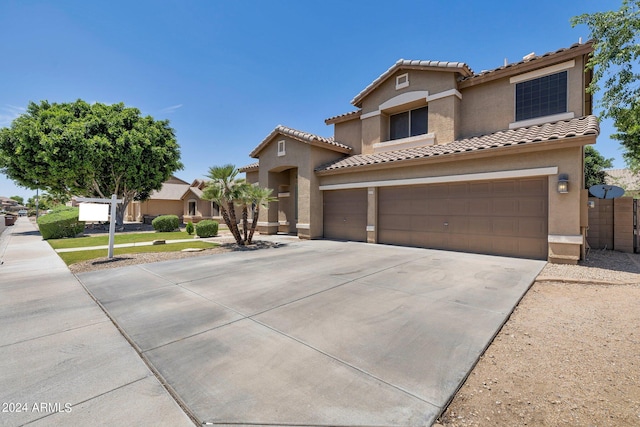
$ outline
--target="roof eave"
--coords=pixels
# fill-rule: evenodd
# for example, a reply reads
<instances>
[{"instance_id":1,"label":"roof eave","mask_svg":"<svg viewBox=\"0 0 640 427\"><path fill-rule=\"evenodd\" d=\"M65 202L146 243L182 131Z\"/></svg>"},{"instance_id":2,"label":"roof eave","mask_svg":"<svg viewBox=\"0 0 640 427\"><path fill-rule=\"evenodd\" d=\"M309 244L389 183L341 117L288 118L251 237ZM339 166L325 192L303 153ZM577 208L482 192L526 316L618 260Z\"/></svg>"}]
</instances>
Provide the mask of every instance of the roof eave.
<instances>
[{"instance_id":1,"label":"roof eave","mask_svg":"<svg viewBox=\"0 0 640 427\"><path fill-rule=\"evenodd\" d=\"M512 64L505 67L501 67L495 70L466 79L459 82L459 89L467 88L473 86L486 83L500 78L509 77L542 68L590 53L593 51L593 42L589 41L572 48L568 48L559 52L542 55L528 61Z\"/></svg>"},{"instance_id":2,"label":"roof eave","mask_svg":"<svg viewBox=\"0 0 640 427\"><path fill-rule=\"evenodd\" d=\"M326 176L385 169L410 166L431 163L440 163L456 161L468 159L517 154L525 152L532 152L553 149L557 149L594 144L598 134L591 134L572 137L535 142L519 145L513 145L491 148L487 148L461 152L436 155L411 159L398 160L326 170L316 170L315 173L319 176Z\"/></svg>"}]
</instances>

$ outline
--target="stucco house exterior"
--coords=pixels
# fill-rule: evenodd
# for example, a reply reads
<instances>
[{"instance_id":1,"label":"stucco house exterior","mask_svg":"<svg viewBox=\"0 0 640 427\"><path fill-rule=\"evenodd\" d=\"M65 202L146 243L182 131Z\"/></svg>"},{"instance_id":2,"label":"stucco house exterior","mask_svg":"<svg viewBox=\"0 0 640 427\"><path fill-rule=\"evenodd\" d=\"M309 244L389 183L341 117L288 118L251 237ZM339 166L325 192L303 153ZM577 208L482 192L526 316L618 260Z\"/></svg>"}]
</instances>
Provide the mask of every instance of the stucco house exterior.
<instances>
[{"instance_id":1,"label":"stucco house exterior","mask_svg":"<svg viewBox=\"0 0 640 427\"><path fill-rule=\"evenodd\" d=\"M172 175L162 186L160 190L152 192L146 201L133 201L128 205L125 217L127 221L147 222L160 215L177 215L183 223L191 222L196 223L204 219L211 219L222 221L218 207L215 203L202 199L202 194L206 181L197 179L190 183Z\"/></svg>"},{"instance_id":2,"label":"stucco house exterior","mask_svg":"<svg viewBox=\"0 0 640 427\"><path fill-rule=\"evenodd\" d=\"M585 90L592 76L584 67L593 45L590 41L541 55L528 55L522 61L475 74L466 63L422 60L399 60L351 99L355 110L326 119L325 124L333 126L333 137L323 137L278 125L249 155L259 161L243 168L248 181L273 189L279 200L260 211L259 228L262 233L288 232L306 239L327 238L544 259L554 262L576 263L583 253L587 223L587 196L583 181L584 145L595 143L599 130L597 118L592 115L592 98Z\"/></svg>"}]
</instances>

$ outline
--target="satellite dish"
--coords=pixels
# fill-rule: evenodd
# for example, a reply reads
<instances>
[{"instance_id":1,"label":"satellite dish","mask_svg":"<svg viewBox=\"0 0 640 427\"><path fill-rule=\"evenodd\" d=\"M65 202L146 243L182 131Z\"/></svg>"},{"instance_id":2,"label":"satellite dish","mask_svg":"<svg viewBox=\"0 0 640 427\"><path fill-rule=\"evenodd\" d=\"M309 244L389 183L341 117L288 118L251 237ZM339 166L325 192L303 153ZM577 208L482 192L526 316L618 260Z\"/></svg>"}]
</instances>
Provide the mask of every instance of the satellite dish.
<instances>
[{"instance_id":1,"label":"satellite dish","mask_svg":"<svg viewBox=\"0 0 640 427\"><path fill-rule=\"evenodd\" d=\"M594 185L589 188L589 192L594 196L600 199L612 199L620 197L624 194L625 190L623 188L611 185L605 185Z\"/></svg>"}]
</instances>

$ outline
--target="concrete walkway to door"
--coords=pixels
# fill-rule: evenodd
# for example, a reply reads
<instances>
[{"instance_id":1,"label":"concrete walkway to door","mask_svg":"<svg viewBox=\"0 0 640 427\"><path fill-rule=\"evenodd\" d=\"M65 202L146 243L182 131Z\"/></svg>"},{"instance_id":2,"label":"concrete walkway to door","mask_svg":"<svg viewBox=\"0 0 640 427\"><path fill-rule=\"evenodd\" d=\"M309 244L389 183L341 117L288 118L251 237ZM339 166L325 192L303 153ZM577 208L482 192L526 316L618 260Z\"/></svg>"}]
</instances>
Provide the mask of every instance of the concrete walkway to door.
<instances>
[{"instance_id":1,"label":"concrete walkway to door","mask_svg":"<svg viewBox=\"0 0 640 427\"><path fill-rule=\"evenodd\" d=\"M419 426L431 425L457 390L546 262L411 248L332 241L287 241L279 248L228 253L79 274L79 278L198 421L202 423L245 425Z\"/></svg>"}]
</instances>

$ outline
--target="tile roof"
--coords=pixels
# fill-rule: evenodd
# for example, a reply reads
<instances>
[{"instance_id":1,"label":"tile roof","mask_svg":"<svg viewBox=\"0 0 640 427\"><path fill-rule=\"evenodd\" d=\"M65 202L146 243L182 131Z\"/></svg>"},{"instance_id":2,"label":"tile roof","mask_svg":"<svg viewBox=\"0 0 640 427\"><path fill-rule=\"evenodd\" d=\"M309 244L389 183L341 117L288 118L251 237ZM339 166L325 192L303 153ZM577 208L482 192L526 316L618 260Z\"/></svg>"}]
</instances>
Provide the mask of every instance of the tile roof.
<instances>
[{"instance_id":1,"label":"tile roof","mask_svg":"<svg viewBox=\"0 0 640 427\"><path fill-rule=\"evenodd\" d=\"M436 61L428 60L411 60L399 59L395 64L377 78L370 84L352 99L351 104L358 107L363 98L389 78L392 75L397 71L403 69L429 69L438 68L444 70L456 71L465 76L472 76L473 72L465 63L461 62Z\"/></svg>"},{"instance_id":2,"label":"tile roof","mask_svg":"<svg viewBox=\"0 0 640 427\"><path fill-rule=\"evenodd\" d=\"M469 76L465 76L460 79L460 82L468 84L473 82L475 80L484 80L495 75L498 77L503 74L509 74L513 71L518 71L514 68L520 68L525 65L532 66L536 69L538 64L551 57L569 55L574 57L585 51L585 53L591 52L593 43L594 41L590 40L584 43L576 43L567 48L562 48L555 51L549 52L539 55L535 55L530 57L527 55L523 60L505 65L494 69L482 71L478 73ZM548 64L540 64L540 66L545 66ZM522 72L520 69L518 72Z\"/></svg>"},{"instance_id":3,"label":"tile roof","mask_svg":"<svg viewBox=\"0 0 640 427\"><path fill-rule=\"evenodd\" d=\"M349 153L353 148L349 146L335 141L333 137L328 138L290 128L282 125L278 125L250 154L251 157L256 157L261 150L277 135L279 134L287 136L302 142L320 146L336 151L344 153Z\"/></svg>"},{"instance_id":4,"label":"tile roof","mask_svg":"<svg viewBox=\"0 0 640 427\"><path fill-rule=\"evenodd\" d=\"M543 142L592 135L596 136L600 133L596 116L586 116L584 117L533 126L501 131L486 135L457 140L447 144L426 146L379 153L350 156L337 161L320 166L316 171L321 172L395 162L418 159L423 159L469 152L474 152L512 146L526 145Z\"/></svg>"},{"instance_id":5,"label":"tile roof","mask_svg":"<svg viewBox=\"0 0 640 427\"><path fill-rule=\"evenodd\" d=\"M246 172L256 170L260 169L259 168L259 162L255 162L248 165L243 166L237 169L241 172Z\"/></svg>"},{"instance_id":6,"label":"tile roof","mask_svg":"<svg viewBox=\"0 0 640 427\"><path fill-rule=\"evenodd\" d=\"M359 117L361 115L362 111L363 110L355 110L357 111L353 111L335 116L325 119L325 122L327 125L341 122L355 117Z\"/></svg>"},{"instance_id":7,"label":"tile roof","mask_svg":"<svg viewBox=\"0 0 640 427\"><path fill-rule=\"evenodd\" d=\"M149 199L154 200L180 200L182 196L189 187L189 184L164 183L161 188L161 189L157 191L153 191L150 195Z\"/></svg>"}]
</instances>

